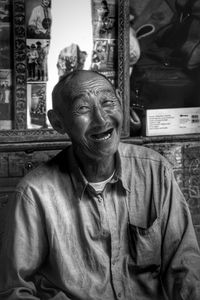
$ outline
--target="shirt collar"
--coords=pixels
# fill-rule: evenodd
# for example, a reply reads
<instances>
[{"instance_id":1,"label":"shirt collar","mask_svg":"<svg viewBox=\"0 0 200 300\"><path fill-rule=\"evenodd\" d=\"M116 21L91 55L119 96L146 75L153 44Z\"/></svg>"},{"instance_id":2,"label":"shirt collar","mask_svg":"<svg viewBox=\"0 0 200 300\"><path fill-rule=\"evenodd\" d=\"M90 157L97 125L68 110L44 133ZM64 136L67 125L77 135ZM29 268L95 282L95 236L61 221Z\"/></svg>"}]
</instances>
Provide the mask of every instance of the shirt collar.
<instances>
[{"instance_id":1,"label":"shirt collar","mask_svg":"<svg viewBox=\"0 0 200 300\"><path fill-rule=\"evenodd\" d=\"M130 192L130 190L128 184L128 173L126 169L126 167L123 160L122 159L121 155L120 146L118 150L116 153L116 171L114 175L113 179L115 182L119 180L121 181L123 188L129 192Z\"/></svg>"},{"instance_id":2,"label":"shirt collar","mask_svg":"<svg viewBox=\"0 0 200 300\"><path fill-rule=\"evenodd\" d=\"M71 146L69 150L68 161L70 168L71 177L76 191L79 198L81 200L84 193L86 188L89 184L87 180L83 174L74 155L73 151L73 147ZM121 181L123 188L129 192L130 192L130 190L128 186L128 182L126 166L123 164L123 160L121 158L120 151L121 153L120 148L116 153L116 170L112 180L109 182L113 183L118 181L119 180Z\"/></svg>"},{"instance_id":3,"label":"shirt collar","mask_svg":"<svg viewBox=\"0 0 200 300\"><path fill-rule=\"evenodd\" d=\"M73 151L73 147L71 146L69 149L68 158L68 162L70 173L72 180L73 183L79 199L81 199L88 183L86 178L84 177L82 172L74 155Z\"/></svg>"}]
</instances>

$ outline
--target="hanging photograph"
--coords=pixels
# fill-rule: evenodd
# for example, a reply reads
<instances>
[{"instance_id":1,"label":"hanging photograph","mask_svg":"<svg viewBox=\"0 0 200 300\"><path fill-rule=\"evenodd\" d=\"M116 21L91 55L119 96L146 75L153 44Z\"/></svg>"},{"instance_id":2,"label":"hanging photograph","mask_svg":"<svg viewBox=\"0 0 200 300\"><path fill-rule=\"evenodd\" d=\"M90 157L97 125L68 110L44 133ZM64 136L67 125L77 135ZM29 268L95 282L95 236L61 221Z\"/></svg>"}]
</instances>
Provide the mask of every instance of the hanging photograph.
<instances>
[{"instance_id":1,"label":"hanging photograph","mask_svg":"<svg viewBox=\"0 0 200 300\"><path fill-rule=\"evenodd\" d=\"M11 12L10 0L0 0L0 23L10 23L11 19L10 18L10 10Z\"/></svg>"},{"instance_id":2,"label":"hanging photograph","mask_svg":"<svg viewBox=\"0 0 200 300\"><path fill-rule=\"evenodd\" d=\"M94 44L92 58L92 64L91 69L103 72L108 71L113 71L115 70L117 55L116 39L117 35L116 29L117 27L117 5L116 0L106 1L92 0L92 14L93 32L93 36Z\"/></svg>"},{"instance_id":3,"label":"hanging photograph","mask_svg":"<svg viewBox=\"0 0 200 300\"><path fill-rule=\"evenodd\" d=\"M27 124L29 129L33 129L46 128L46 85L41 83L42 84L37 83L33 83L31 84L27 84L27 96L28 102L27 113L28 111L27 118Z\"/></svg>"},{"instance_id":4,"label":"hanging photograph","mask_svg":"<svg viewBox=\"0 0 200 300\"><path fill-rule=\"evenodd\" d=\"M11 42L11 33L10 24L6 23L1 23L0 21L0 69L10 69L12 64L11 57L11 46L10 48Z\"/></svg>"},{"instance_id":5,"label":"hanging photograph","mask_svg":"<svg viewBox=\"0 0 200 300\"><path fill-rule=\"evenodd\" d=\"M26 44L27 66L27 81L47 81L48 79L47 66L47 62L49 47L50 42L49 40L39 39L28 39Z\"/></svg>"},{"instance_id":6,"label":"hanging photograph","mask_svg":"<svg viewBox=\"0 0 200 300\"><path fill-rule=\"evenodd\" d=\"M105 1L97 0L93 0L92 3L92 13L93 31L94 39L98 38L109 39L116 39L117 34L116 30L117 26L116 27L117 4L116 0Z\"/></svg>"},{"instance_id":7,"label":"hanging photograph","mask_svg":"<svg viewBox=\"0 0 200 300\"><path fill-rule=\"evenodd\" d=\"M12 127L12 120L11 101L11 70L7 69L9 70L0 70L0 130L5 129L11 129Z\"/></svg>"},{"instance_id":8,"label":"hanging photograph","mask_svg":"<svg viewBox=\"0 0 200 300\"><path fill-rule=\"evenodd\" d=\"M26 20L27 34L27 38L42 39L49 39L50 37L51 24L52 20L51 13L51 0L26 0Z\"/></svg>"},{"instance_id":9,"label":"hanging photograph","mask_svg":"<svg viewBox=\"0 0 200 300\"><path fill-rule=\"evenodd\" d=\"M100 39L96 39L94 43L94 46L92 60L92 68L93 70L102 71L114 71L115 67L116 58L115 48L116 50L116 41L114 40L108 40Z\"/></svg>"}]
</instances>

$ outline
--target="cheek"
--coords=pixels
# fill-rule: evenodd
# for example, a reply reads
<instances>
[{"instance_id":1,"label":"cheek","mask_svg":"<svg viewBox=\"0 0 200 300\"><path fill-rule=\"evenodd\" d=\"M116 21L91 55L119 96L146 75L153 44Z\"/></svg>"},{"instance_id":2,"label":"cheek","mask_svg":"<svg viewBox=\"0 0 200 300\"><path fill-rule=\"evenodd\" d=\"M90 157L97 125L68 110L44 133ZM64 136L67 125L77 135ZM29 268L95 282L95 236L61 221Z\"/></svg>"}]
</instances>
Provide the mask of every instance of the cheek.
<instances>
[{"instance_id":1,"label":"cheek","mask_svg":"<svg viewBox=\"0 0 200 300\"><path fill-rule=\"evenodd\" d=\"M123 114L121 108L116 108L112 113L112 117L115 121L119 127L121 127L123 122Z\"/></svg>"},{"instance_id":2,"label":"cheek","mask_svg":"<svg viewBox=\"0 0 200 300\"><path fill-rule=\"evenodd\" d=\"M72 119L69 125L71 127L69 128L71 132L76 133L74 134L81 136L79 137L83 136L87 129L90 123L90 121L88 117L89 116L84 115L84 116L73 118Z\"/></svg>"}]
</instances>

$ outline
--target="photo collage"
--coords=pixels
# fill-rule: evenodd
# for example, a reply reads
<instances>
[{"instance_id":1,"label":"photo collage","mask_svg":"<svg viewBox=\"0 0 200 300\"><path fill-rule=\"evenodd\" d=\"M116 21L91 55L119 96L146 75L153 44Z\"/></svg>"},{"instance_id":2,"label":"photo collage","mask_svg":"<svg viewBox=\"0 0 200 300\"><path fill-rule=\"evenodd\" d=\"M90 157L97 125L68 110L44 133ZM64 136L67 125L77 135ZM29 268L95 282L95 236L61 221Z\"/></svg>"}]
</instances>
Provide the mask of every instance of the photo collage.
<instances>
[{"instance_id":1,"label":"photo collage","mask_svg":"<svg viewBox=\"0 0 200 300\"><path fill-rule=\"evenodd\" d=\"M11 39L11 30L10 7L10 0L0 0L0 130L8 130L12 129L12 105L11 100L12 72L12 59L10 43Z\"/></svg>"},{"instance_id":2,"label":"photo collage","mask_svg":"<svg viewBox=\"0 0 200 300\"><path fill-rule=\"evenodd\" d=\"M27 118L28 122L27 126L29 129L46 128L46 83L48 79L48 73L47 62L50 43L50 32L52 19L51 14L51 0L27 0L26 3L26 44L27 66L27 97L28 101Z\"/></svg>"},{"instance_id":3,"label":"photo collage","mask_svg":"<svg viewBox=\"0 0 200 300\"><path fill-rule=\"evenodd\" d=\"M116 68L116 60L117 56L116 54L117 44L116 46L117 38L116 40L117 35L116 28L117 28L116 23L117 17L116 19L117 11L117 1L115 0L102 1L98 0L92 0L92 13L93 33L93 37L94 43L92 59L92 69L98 71L105 72L103 71L109 72L113 72Z\"/></svg>"}]
</instances>

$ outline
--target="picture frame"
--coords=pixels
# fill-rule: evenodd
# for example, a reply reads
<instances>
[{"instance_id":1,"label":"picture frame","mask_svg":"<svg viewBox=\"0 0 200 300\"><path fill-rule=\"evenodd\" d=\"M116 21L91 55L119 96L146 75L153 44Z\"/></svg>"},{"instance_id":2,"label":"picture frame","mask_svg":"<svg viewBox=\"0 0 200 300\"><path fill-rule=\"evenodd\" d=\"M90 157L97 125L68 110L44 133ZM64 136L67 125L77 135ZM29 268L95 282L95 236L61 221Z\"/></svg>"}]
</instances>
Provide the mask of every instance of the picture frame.
<instances>
[{"instance_id":1,"label":"picture frame","mask_svg":"<svg viewBox=\"0 0 200 300\"><path fill-rule=\"evenodd\" d=\"M38 0L31 1L19 0L11 0L12 4L13 18L13 68L13 80L11 88L12 92L13 110L12 129L6 130L0 130L0 137L2 142L8 142L51 141L65 141L67 136L63 136L57 133L44 122L38 129L36 124L41 124L45 110L43 106L41 112L41 116L33 117L33 109L37 96L32 92L38 90L37 87L44 87L48 79L48 74L44 70L43 79L38 81L30 77L28 71L28 63L27 48L39 41L43 45L50 40L48 34L37 37L32 34L27 28L28 24L28 18L31 14L31 12L38 2ZM129 36L128 32L129 24L129 0L108 0L112 2L116 1L116 19L117 27L116 32L117 36L115 41L110 41L107 39L110 48L109 57L105 58L110 62L110 69L106 70L101 70L112 82L120 91L123 101L123 109L124 119L122 133L122 137L129 137L129 61ZM114 66L112 65L113 57L113 48L115 47L117 57ZM39 99L43 102L43 96ZM103 47L105 43L101 42ZM95 0L97 5L98 0Z\"/></svg>"}]
</instances>

